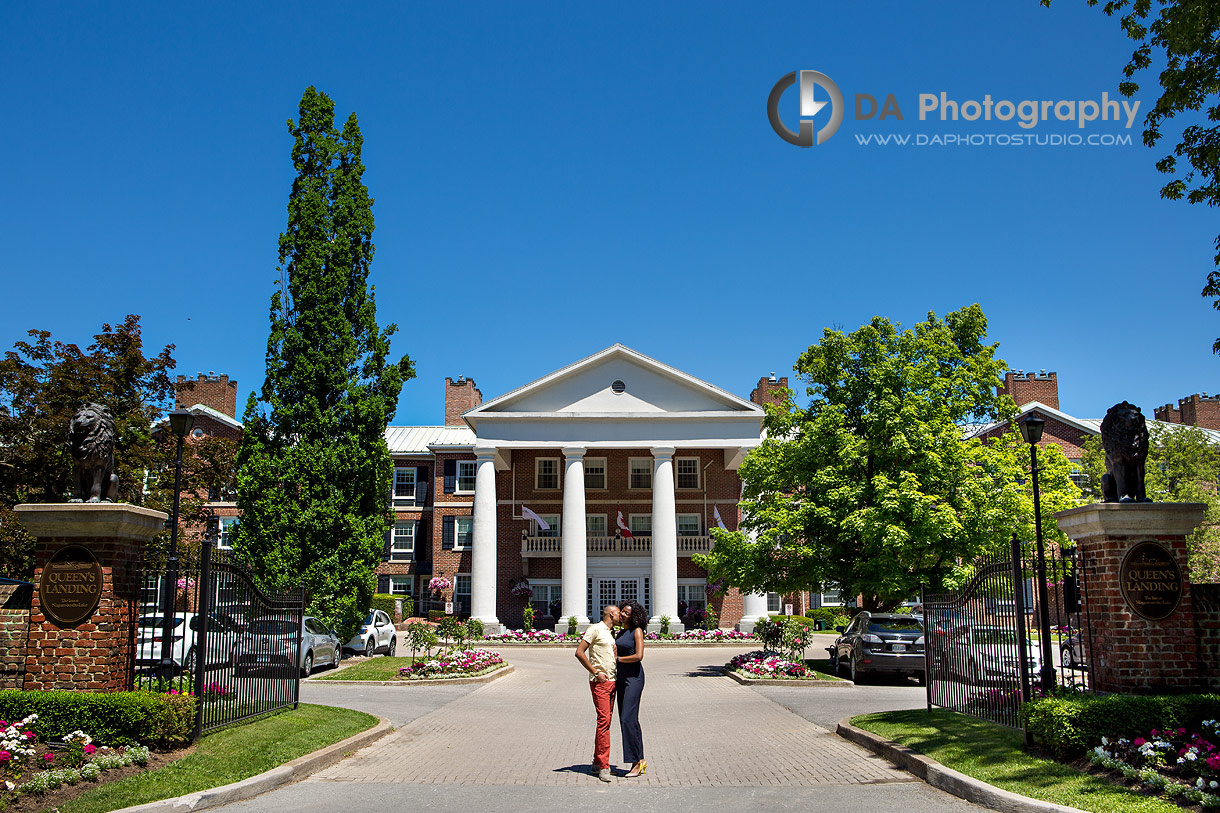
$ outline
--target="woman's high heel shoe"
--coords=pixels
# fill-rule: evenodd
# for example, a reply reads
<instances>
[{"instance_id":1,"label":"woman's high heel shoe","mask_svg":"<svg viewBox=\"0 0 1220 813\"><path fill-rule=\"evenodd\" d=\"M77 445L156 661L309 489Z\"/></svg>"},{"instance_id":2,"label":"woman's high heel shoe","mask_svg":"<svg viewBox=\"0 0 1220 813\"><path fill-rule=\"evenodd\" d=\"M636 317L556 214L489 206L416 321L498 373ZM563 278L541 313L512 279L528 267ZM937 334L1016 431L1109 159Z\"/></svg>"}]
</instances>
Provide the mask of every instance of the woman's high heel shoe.
<instances>
[{"instance_id":1,"label":"woman's high heel shoe","mask_svg":"<svg viewBox=\"0 0 1220 813\"><path fill-rule=\"evenodd\" d=\"M641 776L645 773L647 765L646 761L640 760L625 776L625 778L631 778Z\"/></svg>"}]
</instances>

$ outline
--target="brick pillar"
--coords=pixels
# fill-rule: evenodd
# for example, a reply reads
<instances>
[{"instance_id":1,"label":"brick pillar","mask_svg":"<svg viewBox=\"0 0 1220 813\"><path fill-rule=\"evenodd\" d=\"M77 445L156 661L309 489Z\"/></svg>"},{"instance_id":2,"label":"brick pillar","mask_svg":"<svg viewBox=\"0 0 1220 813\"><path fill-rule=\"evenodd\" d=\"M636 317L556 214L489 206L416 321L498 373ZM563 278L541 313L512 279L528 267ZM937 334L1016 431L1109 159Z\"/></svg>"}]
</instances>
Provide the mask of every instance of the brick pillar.
<instances>
[{"instance_id":1,"label":"brick pillar","mask_svg":"<svg viewBox=\"0 0 1220 813\"><path fill-rule=\"evenodd\" d=\"M1129 694L1170 693L1195 690L1201 686L1199 650L1187 564L1186 536L1203 521L1205 505L1193 503L1101 503L1071 509L1055 514L1060 528L1078 545L1078 560L1085 567L1084 604L1086 647L1090 647L1093 668L1091 689ZM1176 609L1165 619L1153 621L1136 614L1123 596L1120 575L1121 563L1131 549L1142 542L1155 542L1169 552L1182 574L1180 600Z\"/></svg>"},{"instance_id":2,"label":"brick pillar","mask_svg":"<svg viewBox=\"0 0 1220 813\"><path fill-rule=\"evenodd\" d=\"M35 561L35 587L30 610L30 632L26 658L25 690L69 689L95 691L122 691L131 689L134 665L132 609L138 590L138 563L144 544L164 528L166 513L124 504L20 504L14 509L25 528L37 538ZM101 598L90 616L72 626L62 626L49 618L43 610L38 586L47 563L56 552L71 544L87 548L97 558L102 574Z\"/></svg>"}]
</instances>

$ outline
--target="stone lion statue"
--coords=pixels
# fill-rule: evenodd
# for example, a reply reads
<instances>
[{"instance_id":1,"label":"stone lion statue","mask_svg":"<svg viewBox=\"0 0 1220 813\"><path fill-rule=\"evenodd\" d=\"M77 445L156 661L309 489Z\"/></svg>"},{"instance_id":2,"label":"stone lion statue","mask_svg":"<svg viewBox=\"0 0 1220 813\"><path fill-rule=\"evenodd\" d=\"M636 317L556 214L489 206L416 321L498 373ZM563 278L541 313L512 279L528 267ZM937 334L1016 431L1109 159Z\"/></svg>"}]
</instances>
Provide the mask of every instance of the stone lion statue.
<instances>
[{"instance_id":1,"label":"stone lion statue","mask_svg":"<svg viewBox=\"0 0 1220 813\"><path fill-rule=\"evenodd\" d=\"M1149 435L1144 416L1138 407L1124 401L1110 408L1101 424L1100 432L1105 455L1107 474L1102 477L1102 489L1104 502L1149 502L1145 489L1145 463L1148 451Z\"/></svg>"},{"instance_id":2,"label":"stone lion statue","mask_svg":"<svg viewBox=\"0 0 1220 813\"><path fill-rule=\"evenodd\" d=\"M74 494L71 502L112 502L117 498L118 478L114 471L114 449L117 439L117 429L114 417L106 406L94 403L85 403L73 416L69 430L69 443L74 462Z\"/></svg>"}]
</instances>

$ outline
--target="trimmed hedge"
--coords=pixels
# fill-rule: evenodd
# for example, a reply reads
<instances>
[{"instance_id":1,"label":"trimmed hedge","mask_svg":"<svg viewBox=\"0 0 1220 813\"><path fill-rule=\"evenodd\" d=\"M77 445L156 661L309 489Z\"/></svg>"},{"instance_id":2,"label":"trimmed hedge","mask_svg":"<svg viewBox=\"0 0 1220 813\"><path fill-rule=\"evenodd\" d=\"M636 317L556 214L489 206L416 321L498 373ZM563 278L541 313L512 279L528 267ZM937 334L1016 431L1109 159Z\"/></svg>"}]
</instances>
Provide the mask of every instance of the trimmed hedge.
<instances>
[{"instance_id":1,"label":"trimmed hedge","mask_svg":"<svg viewBox=\"0 0 1220 813\"><path fill-rule=\"evenodd\" d=\"M1184 727L1189 731L1197 731L1203 720L1220 719L1220 695L1202 695L1112 696L1050 697L1031 701L1022 708L1022 721L1037 742L1060 758L1074 758L1100 744L1103 736L1113 739L1147 736L1151 729L1173 729Z\"/></svg>"},{"instance_id":2,"label":"trimmed hedge","mask_svg":"<svg viewBox=\"0 0 1220 813\"><path fill-rule=\"evenodd\" d=\"M192 733L195 711L195 699L188 695L175 695L145 691L106 693L70 691L37 691L3 690L0 694L0 719L10 722L19 721L34 712L39 717L31 727L42 740L59 739L75 730L82 730L99 743L109 745L159 745L187 740Z\"/></svg>"},{"instance_id":3,"label":"trimmed hedge","mask_svg":"<svg viewBox=\"0 0 1220 813\"><path fill-rule=\"evenodd\" d=\"M407 595L374 594L371 603L371 609L384 611L393 621L395 617L395 611L396 601L401 599L403 606L403 619L412 617L414 609L414 602L412 597Z\"/></svg>"}]
</instances>

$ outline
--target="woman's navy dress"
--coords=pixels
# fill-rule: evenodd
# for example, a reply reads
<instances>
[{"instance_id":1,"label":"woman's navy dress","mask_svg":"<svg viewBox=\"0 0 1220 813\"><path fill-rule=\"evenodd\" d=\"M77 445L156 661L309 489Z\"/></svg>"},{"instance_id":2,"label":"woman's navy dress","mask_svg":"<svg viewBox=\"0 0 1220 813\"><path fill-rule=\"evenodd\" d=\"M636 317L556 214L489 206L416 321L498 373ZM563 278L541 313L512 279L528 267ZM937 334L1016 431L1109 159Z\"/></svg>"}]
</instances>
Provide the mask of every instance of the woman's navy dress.
<instances>
[{"instance_id":1,"label":"woman's navy dress","mask_svg":"<svg viewBox=\"0 0 1220 813\"><path fill-rule=\"evenodd\" d=\"M617 666L617 690L619 714L624 756L624 762L633 764L644 759L642 733L638 719L640 699L644 687L645 677L641 662L620 663ZM624 630L616 639L617 655L621 657L635 654L634 630Z\"/></svg>"}]
</instances>

